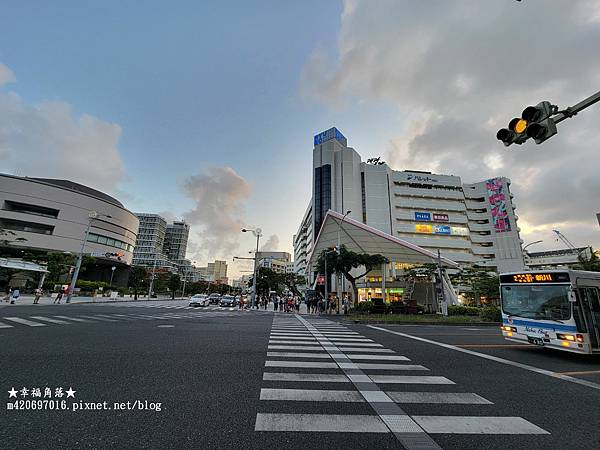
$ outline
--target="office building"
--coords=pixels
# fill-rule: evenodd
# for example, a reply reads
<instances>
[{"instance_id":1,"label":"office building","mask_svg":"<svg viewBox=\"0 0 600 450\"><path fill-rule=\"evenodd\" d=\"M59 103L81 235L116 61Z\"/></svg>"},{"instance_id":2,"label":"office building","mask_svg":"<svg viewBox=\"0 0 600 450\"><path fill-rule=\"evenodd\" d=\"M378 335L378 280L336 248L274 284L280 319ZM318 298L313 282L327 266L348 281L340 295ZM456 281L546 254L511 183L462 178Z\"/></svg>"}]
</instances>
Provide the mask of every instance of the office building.
<instances>
[{"instance_id":1,"label":"office building","mask_svg":"<svg viewBox=\"0 0 600 450\"><path fill-rule=\"evenodd\" d=\"M572 249L565 249L537 252L525 252L525 262L526 266L532 269L549 269L565 267L571 267L579 263L579 257L586 259L592 258L592 247L580 247Z\"/></svg>"},{"instance_id":2,"label":"office building","mask_svg":"<svg viewBox=\"0 0 600 450\"><path fill-rule=\"evenodd\" d=\"M189 233L189 225L183 221L176 221L171 224L166 225L165 235L163 249L168 258L173 261L184 260L186 255Z\"/></svg>"},{"instance_id":3,"label":"office building","mask_svg":"<svg viewBox=\"0 0 600 450\"><path fill-rule=\"evenodd\" d=\"M139 219L122 205L117 199L95 189L68 180L24 177L0 174L0 228L3 233L2 256L18 257L21 251L26 249L32 252L39 252L41 261L47 252L68 252L74 255L79 254L88 224L90 228L84 252L93 256L97 261L87 267L83 279L97 281L109 281L114 266L113 283L117 285L123 285L127 283L129 268L132 263L139 224ZM97 218L90 220L89 214L92 210L99 214Z\"/></svg>"},{"instance_id":4,"label":"office building","mask_svg":"<svg viewBox=\"0 0 600 450\"><path fill-rule=\"evenodd\" d=\"M133 265L150 268L154 267L171 270L174 269L174 265L164 251L164 246L167 224L166 220L157 214L137 213L136 215L139 220L139 230L133 258Z\"/></svg>"},{"instance_id":5,"label":"office building","mask_svg":"<svg viewBox=\"0 0 600 450\"><path fill-rule=\"evenodd\" d=\"M350 210L349 217L385 233L431 251L465 266L476 265L502 272L522 269L524 265L513 195L510 191L510 179L498 177L473 183L464 183L459 176L411 170L394 170L378 158L363 162L357 151L347 145L347 140L336 127L314 136L312 196L294 239L295 272L303 275L306 270L306 255L310 255L310 243L315 241L326 213L329 209L343 214Z\"/></svg>"}]
</instances>

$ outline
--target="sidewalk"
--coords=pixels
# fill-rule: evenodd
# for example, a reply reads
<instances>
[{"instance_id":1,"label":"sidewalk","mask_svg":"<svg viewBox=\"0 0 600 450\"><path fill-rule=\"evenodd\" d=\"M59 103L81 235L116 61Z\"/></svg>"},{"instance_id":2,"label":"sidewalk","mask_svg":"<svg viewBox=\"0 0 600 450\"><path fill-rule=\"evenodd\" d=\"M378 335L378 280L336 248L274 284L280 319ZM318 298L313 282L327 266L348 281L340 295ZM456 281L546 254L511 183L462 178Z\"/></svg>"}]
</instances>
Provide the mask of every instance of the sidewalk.
<instances>
[{"instance_id":1,"label":"sidewalk","mask_svg":"<svg viewBox=\"0 0 600 450\"><path fill-rule=\"evenodd\" d=\"M83 297L73 296L71 300L70 304L110 303L135 302L133 296L117 297L116 299L112 299L109 297ZM26 305L30 305L37 306L33 304L34 296L30 295L22 295L15 303L15 305L23 306ZM45 296L40 298L38 305L52 305L56 296L56 294L51 297ZM137 301L171 301L171 297L161 297L148 300L146 296L143 297L139 296ZM0 301L0 306L10 306L10 302ZM174 300L188 300L189 297L182 298L176 296ZM60 304L65 304L67 297L63 297Z\"/></svg>"}]
</instances>

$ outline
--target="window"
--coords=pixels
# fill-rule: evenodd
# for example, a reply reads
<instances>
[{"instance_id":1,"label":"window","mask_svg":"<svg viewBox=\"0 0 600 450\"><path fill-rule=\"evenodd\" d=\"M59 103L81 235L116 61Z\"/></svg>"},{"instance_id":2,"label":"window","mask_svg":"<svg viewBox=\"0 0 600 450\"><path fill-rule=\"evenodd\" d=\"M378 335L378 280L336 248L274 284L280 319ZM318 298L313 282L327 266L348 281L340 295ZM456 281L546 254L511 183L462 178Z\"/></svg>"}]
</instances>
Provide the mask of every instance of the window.
<instances>
[{"instance_id":1,"label":"window","mask_svg":"<svg viewBox=\"0 0 600 450\"><path fill-rule=\"evenodd\" d=\"M33 233L51 235L54 229L54 226L43 224L22 221L10 219L2 219L0 222L0 227L9 230L19 231Z\"/></svg>"},{"instance_id":2,"label":"window","mask_svg":"<svg viewBox=\"0 0 600 450\"><path fill-rule=\"evenodd\" d=\"M3 209L7 211L11 211L21 213L35 215L52 218L58 218L59 210L54 209L40 206L36 205L33 205L6 200L5 200Z\"/></svg>"},{"instance_id":3,"label":"window","mask_svg":"<svg viewBox=\"0 0 600 450\"><path fill-rule=\"evenodd\" d=\"M96 241L100 244L102 244L106 245L108 240L108 238L104 236L98 236L98 240Z\"/></svg>"}]
</instances>

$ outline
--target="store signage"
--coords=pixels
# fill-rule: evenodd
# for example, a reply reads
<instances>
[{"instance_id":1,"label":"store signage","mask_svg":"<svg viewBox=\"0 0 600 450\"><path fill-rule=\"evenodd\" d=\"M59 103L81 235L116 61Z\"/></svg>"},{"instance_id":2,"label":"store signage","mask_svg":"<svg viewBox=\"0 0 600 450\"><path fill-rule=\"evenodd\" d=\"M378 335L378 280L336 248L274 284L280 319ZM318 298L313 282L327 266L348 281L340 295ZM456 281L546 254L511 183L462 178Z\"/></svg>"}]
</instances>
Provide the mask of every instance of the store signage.
<instances>
[{"instance_id":1,"label":"store signage","mask_svg":"<svg viewBox=\"0 0 600 450\"><path fill-rule=\"evenodd\" d=\"M451 233L451 229L449 226L445 225L434 225L433 228L433 233L436 234L445 234L450 235Z\"/></svg>"},{"instance_id":2,"label":"store signage","mask_svg":"<svg viewBox=\"0 0 600 450\"><path fill-rule=\"evenodd\" d=\"M426 233L431 234L432 232L432 227L431 225L423 224L415 224L415 229L417 233Z\"/></svg>"},{"instance_id":3,"label":"store signage","mask_svg":"<svg viewBox=\"0 0 600 450\"><path fill-rule=\"evenodd\" d=\"M422 176L418 175L408 174L407 177L407 181L429 182L433 182L437 183L439 179L432 178L428 176Z\"/></svg>"},{"instance_id":4,"label":"store signage","mask_svg":"<svg viewBox=\"0 0 600 450\"><path fill-rule=\"evenodd\" d=\"M320 285L324 285L325 283L325 277L322 275L318 275L317 278L317 284Z\"/></svg>"},{"instance_id":5,"label":"store signage","mask_svg":"<svg viewBox=\"0 0 600 450\"><path fill-rule=\"evenodd\" d=\"M451 229L451 234L454 235L458 235L467 236L469 235L469 231L467 228L463 227L450 227Z\"/></svg>"},{"instance_id":6,"label":"store signage","mask_svg":"<svg viewBox=\"0 0 600 450\"><path fill-rule=\"evenodd\" d=\"M347 140L337 128L333 127L329 129L314 136L314 146L316 146L330 140L335 139L345 146L347 145Z\"/></svg>"},{"instance_id":7,"label":"store signage","mask_svg":"<svg viewBox=\"0 0 600 450\"><path fill-rule=\"evenodd\" d=\"M431 214L427 212L416 212L414 213L415 217L415 220L418 221L431 221Z\"/></svg>"},{"instance_id":8,"label":"store signage","mask_svg":"<svg viewBox=\"0 0 600 450\"><path fill-rule=\"evenodd\" d=\"M433 220L436 221L441 221L448 222L449 220L449 218L447 214L442 214L434 213L433 216Z\"/></svg>"}]
</instances>

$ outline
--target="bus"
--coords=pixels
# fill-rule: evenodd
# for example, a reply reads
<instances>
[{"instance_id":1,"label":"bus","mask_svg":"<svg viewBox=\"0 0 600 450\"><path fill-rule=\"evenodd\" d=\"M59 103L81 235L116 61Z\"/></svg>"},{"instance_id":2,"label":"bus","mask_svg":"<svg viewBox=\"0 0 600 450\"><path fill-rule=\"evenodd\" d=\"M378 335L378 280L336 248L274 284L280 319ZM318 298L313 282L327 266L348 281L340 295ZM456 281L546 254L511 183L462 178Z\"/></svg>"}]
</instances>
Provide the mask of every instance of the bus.
<instances>
[{"instance_id":1,"label":"bus","mask_svg":"<svg viewBox=\"0 0 600 450\"><path fill-rule=\"evenodd\" d=\"M500 286L502 317L501 333L507 340L541 346L583 354L600 353L600 273L565 269L566 270L529 271L500 274Z\"/></svg>"}]
</instances>

